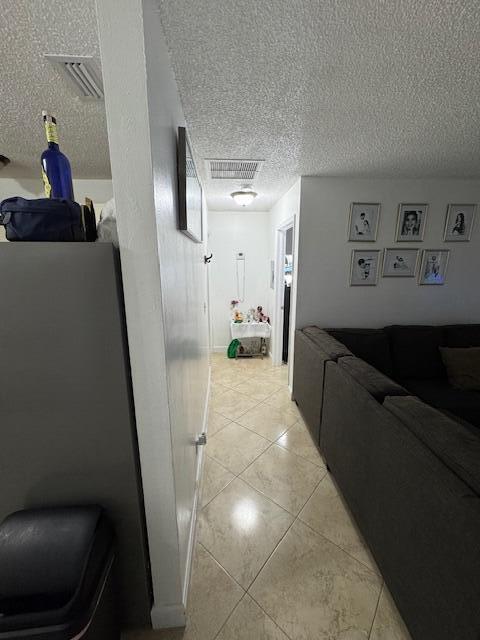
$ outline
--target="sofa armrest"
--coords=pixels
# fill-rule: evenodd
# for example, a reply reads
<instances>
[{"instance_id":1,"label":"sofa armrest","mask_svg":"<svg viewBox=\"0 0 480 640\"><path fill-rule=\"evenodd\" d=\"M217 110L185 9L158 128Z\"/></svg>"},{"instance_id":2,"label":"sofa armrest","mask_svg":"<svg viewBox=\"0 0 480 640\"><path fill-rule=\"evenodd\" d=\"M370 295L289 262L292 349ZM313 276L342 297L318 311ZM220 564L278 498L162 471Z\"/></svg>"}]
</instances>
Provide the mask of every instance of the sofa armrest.
<instances>
[{"instance_id":1,"label":"sofa armrest","mask_svg":"<svg viewBox=\"0 0 480 640\"><path fill-rule=\"evenodd\" d=\"M476 493L480 496L480 438L473 434L463 425L415 397L396 397L386 398L384 406L394 415L439 458Z\"/></svg>"},{"instance_id":2,"label":"sofa armrest","mask_svg":"<svg viewBox=\"0 0 480 640\"><path fill-rule=\"evenodd\" d=\"M315 443L319 443L319 436L323 395L324 372L325 362L331 359L330 355L324 351L301 330L295 330L295 341L293 371L293 397L299 408Z\"/></svg>"},{"instance_id":3,"label":"sofa armrest","mask_svg":"<svg viewBox=\"0 0 480 640\"><path fill-rule=\"evenodd\" d=\"M353 356L352 352L343 344L330 335L324 330L316 326L308 326L301 330L305 336L306 336L328 356L328 359L334 360L338 360L338 358L346 356Z\"/></svg>"},{"instance_id":4,"label":"sofa armrest","mask_svg":"<svg viewBox=\"0 0 480 640\"><path fill-rule=\"evenodd\" d=\"M346 356L338 360L338 365L351 376L379 402L382 404L386 396L408 396L409 392L385 375L372 366L361 359L353 356Z\"/></svg>"}]
</instances>

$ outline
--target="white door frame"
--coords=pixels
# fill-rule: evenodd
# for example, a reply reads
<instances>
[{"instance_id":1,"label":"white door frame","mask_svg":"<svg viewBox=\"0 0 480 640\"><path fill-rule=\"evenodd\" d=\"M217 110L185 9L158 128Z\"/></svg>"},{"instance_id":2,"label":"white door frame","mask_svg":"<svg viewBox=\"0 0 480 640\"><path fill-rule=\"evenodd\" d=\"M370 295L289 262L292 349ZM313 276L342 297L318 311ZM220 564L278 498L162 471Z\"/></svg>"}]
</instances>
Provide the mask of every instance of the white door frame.
<instances>
[{"instance_id":1,"label":"white door frame","mask_svg":"<svg viewBox=\"0 0 480 640\"><path fill-rule=\"evenodd\" d=\"M287 230L293 228L293 250L296 251L296 234L295 223L296 217L293 215L282 223L276 230L275 278L274 285L275 308L274 317L272 354L273 365L282 365L283 330L284 312L284 268L286 237ZM291 297L290 316L290 340L292 336L292 328L293 308L296 302L296 293L294 289ZM295 273L292 279L292 289L296 283ZM296 269L296 258L294 255L294 272ZM289 343L289 352L291 352L291 340ZM289 358L289 367L290 365L290 356Z\"/></svg>"}]
</instances>

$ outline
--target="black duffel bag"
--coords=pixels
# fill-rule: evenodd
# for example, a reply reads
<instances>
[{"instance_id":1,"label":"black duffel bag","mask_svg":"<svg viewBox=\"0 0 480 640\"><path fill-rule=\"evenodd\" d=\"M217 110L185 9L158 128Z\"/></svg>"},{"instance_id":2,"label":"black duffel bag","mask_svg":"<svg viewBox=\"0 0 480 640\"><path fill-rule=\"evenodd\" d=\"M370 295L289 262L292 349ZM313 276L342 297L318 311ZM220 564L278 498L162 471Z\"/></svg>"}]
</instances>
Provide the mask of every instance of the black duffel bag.
<instances>
[{"instance_id":1,"label":"black duffel bag","mask_svg":"<svg viewBox=\"0 0 480 640\"><path fill-rule=\"evenodd\" d=\"M94 221L88 219L90 212L86 207L82 209L78 203L64 199L34 199L30 200L19 197L14 197L3 200L0 204L0 225L5 226L7 241L46 241L71 242L88 241L92 239L90 229Z\"/></svg>"}]
</instances>

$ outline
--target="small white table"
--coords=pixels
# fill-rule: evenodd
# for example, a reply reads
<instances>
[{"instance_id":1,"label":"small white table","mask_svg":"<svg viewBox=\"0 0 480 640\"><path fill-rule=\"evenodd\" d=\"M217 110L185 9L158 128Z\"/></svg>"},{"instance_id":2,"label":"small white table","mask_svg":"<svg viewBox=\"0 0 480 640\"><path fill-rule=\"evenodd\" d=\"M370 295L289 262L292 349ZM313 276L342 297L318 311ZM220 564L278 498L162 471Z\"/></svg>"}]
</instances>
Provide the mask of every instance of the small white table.
<instances>
[{"instance_id":1,"label":"small white table","mask_svg":"<svg viewBox=\"0 0 480 640\"><path fill-rule=\"evenodd\" d=\"M269 323L257 322L245 322L237 323L231 320L231 338L240 340L247 338L260 338L260 351L253 353L238 353L238 349L237 352L236 357L249 357L262 356L266 354L266 339L270 337L271 333L271 326Z\"/></svg>"}]
</instances>

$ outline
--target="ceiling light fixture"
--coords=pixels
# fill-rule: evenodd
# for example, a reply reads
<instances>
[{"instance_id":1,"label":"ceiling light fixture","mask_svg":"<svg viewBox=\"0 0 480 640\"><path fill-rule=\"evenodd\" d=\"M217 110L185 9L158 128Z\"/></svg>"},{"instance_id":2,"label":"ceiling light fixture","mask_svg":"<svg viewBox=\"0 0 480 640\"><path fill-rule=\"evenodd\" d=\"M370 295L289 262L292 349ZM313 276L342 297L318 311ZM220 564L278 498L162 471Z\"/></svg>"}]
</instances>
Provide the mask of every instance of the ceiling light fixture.
<instances>
[{"instance_id":1,"label":"ceiling light fixture","mask_svg":"<svg viewBox=\"0 0 480 640\"><path fill-rule=\"evenodd\" d=\"M251 204L258 194L252 190L252 188L248 186L244 186L238 191L233 192L230 194L236 204L240 206L245 207Z\"/></svg>"}]
</instances>

